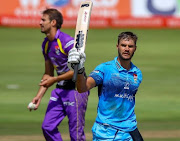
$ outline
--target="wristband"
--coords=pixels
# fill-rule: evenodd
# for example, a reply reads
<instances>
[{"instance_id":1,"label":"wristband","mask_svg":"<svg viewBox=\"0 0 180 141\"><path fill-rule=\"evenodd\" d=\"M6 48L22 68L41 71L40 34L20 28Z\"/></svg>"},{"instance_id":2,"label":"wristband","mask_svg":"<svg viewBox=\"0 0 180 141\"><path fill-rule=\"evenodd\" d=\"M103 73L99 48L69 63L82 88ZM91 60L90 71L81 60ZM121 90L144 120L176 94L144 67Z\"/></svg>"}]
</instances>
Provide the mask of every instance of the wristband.
<instances>
[{"instance_id":1,"label":"wristband","mask_svg":"<svg viewBox=\"0 0 180 141\"><path fill-rule=\"evenodd\" d=\"M82 68L79 70L78 69L78 74L80 74L84 73L85 69L84 67Z\"/></svg>"}]
</instances>

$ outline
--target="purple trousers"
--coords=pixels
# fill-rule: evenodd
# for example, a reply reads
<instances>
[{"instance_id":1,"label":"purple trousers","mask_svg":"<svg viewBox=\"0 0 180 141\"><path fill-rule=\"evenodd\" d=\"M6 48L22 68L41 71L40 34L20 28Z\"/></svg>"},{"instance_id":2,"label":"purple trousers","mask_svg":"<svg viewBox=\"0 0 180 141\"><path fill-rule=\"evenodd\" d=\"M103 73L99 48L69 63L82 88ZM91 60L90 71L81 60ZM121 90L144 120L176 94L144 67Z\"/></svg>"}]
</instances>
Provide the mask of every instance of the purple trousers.
<instances>
[{"instance_id":1,"label":"purple trousers","mask_svg":"<svg viewBox=\"0 0 180 141\"><path fill-rule=\"evenodd\" d=\"M60 133L58 130L58 126L65 117L66 115L68 118L69 122L69 130L71 141L85 141L85 135L84 131L85 121L85 115L87 104L89 92L81 93L76 92L78 91L72 90L66 90L57 88L52 91L50 99L45 116L42 126L43 133L46 140L47 141L63 141Z\"/></svg>"}]
</instances>

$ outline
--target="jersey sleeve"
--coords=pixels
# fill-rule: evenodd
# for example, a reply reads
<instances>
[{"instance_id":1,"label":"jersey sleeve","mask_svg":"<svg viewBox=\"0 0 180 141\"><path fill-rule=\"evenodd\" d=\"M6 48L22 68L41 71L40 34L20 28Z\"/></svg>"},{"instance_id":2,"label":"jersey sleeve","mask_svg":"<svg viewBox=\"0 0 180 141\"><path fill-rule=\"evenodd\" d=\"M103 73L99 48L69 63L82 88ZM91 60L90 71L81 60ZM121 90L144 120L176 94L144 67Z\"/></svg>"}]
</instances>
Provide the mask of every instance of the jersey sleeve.
<instances>
[{"instance_id":1,"label":"jersey sleeve","mask_svg":"<svg viewBox=\"0 0 180 141\"><path fill-rule=\"evenodd\" d=\"M103 64L102 64L98 66L90 73L89 77L92 77L95 81L97 86L102 84L103 83L104 73L104 69Z\"/></svg>"},{"instance_id":2,"label":"jersey sleeve","mask_svg":"<svg viewBox=\"0 0 180 141\"><path fill-rule=\"evenodd\" d=\"M74 44L74 38L70 38L66 43L64 47L64 50L67 55L69 51L73 48Z\"/></svg>"},{"instance_id":3,"label":"jersey sleeve","mask_svg":"<svg viewBox=\"0 0 180 141\"><path fill-rule=\"evenodd\" d=\"M141 70L139 70L137 74L138 75L138 79L139 83L141 83L143 78L143 76Z\"/></svg>"}]
</instances>

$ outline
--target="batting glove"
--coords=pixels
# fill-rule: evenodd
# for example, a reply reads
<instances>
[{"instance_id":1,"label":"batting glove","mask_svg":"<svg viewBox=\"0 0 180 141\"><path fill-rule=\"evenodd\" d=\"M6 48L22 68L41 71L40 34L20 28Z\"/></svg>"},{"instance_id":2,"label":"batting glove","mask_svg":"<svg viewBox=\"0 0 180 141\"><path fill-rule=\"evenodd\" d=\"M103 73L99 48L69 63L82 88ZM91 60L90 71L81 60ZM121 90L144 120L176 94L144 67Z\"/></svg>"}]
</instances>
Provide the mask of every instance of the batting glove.
<instances>
[{"instance_id":1,"label":"batting glove","mask_svg":"<svg viewBox=\"0 0 180 141\"><path fill-rule=\"evenodd\" d=\"M84 63L86 59L86 57L85 53L82 53L78 52L76 48L73 48L69 51L68 56L68 67L70 70L74 70L74 64L78 64L78 70L82 70L80 69L84 68Z\"/></svg>"}]
</instances>

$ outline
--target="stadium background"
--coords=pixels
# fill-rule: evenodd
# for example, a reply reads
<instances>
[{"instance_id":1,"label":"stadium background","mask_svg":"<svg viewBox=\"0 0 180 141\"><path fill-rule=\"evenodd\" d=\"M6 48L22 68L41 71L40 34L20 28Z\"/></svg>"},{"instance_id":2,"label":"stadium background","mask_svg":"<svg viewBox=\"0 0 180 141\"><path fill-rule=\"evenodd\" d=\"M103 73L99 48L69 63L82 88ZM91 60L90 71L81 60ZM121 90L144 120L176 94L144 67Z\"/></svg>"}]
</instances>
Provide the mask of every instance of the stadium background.
<instances>
[{"instance_id":1,"label":"stadium background","mask_svg":"<svg viewBox=\"0 0 180 141\"><path fill-rule=\"evenodd\" d=\"M180 26L180 0L92 0L94 4L90 24L90 29L88 35L86 52L87 58L85 66L88 74L100 63L113 59L117 54L115 46L117 42L117 36L121 31L130 30L136 33L139 38L138 45L138 49L132 61L143 71L143 82L140 87L136 97L136 111L139 128L146 141L180 141L180 107L179 96L180 90L179 86L180 82L179 44ZM65 19L62 30L73 36L76 22L76 18L79 5L82 0L8 0L4 1L0 1L0 71L1 76L0 87L0 141L39 141L44 140L41 130L41 125L50 95L49 95L54 86L50 88L44 97L40 106L36 112L29 112L26 107L29 102L37 92L38 88L38 84L44 70L43 57L41 53L41 42L43 41L44 35L40 33L39 24L39 20L41 15L41 11L47 7L53 7L59 9L63 14ZM96 88L91 91L88 103L88 108L86 114L86 129L87 141L91 140L91 128L95 119L98 100ZM59 129L62 133L64 140L69 140L67 119L65 119Z\"/></svg>"}]
</instances>

